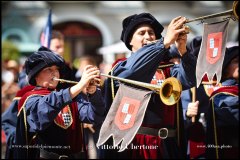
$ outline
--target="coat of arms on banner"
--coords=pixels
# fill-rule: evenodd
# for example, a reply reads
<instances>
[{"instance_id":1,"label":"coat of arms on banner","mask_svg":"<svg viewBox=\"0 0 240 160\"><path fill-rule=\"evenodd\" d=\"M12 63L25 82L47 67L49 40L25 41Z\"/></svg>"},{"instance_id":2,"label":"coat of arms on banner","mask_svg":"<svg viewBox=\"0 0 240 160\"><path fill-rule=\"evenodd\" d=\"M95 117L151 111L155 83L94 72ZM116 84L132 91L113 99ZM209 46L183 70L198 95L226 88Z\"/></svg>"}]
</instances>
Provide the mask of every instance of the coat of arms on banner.
<instances>
[{"instance_id":1,"label":"coat of arms on banner","mask_svg":"<svg viewBox=\"0 0 240 160\"><path fill-rule=\"evenodd\" d=\"M124 151L131 142L135 136L142 123L151 95L152 91L147 90L143 90L131 87L120 83L120 85L115 98L114 99L110 109L101 128L98 141L97 143L97 147L104 144L112 135L113 139L114 147L117 147L120 143L119 152Z\"/></svg>"},{"instance_id":2,"label":"coat of arms on banner","mask_svg":"<svg viewBox=\"0 0 240 160\"><path fill-rule=\"evenodd\" d=\"M115 125L121 130L123 130L131 128L134 124L136 116L136 115L138 112L140 105L140 101L138 100L132 99L127 97L123 97L121 101L120 105L117 111L114 121Z\"/></svg>"},{"instance_id":3,"label":"coat of arms on banner","mask_svg":"<svg viewBox=\"0 0 240 160\"><path fill-rule=\"evenodd\" d=\"M207 44L207 53L206 57L208 62L211 64L213 64L217 62L221 57L221 52L222 48L221 50L222 42L222 32L217 32L219 33L213 33L208 35Z\"/></svg>"}]
</instances>

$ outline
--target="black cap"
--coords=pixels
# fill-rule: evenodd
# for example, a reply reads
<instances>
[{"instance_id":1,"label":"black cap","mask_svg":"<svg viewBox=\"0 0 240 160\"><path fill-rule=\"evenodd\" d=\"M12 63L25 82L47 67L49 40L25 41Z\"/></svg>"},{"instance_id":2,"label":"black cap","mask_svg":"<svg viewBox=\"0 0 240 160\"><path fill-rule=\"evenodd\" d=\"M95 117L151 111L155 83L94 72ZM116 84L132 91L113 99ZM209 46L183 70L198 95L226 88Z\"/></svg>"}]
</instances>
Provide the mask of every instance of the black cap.
<instances>
[{"instance_id":1,"label":"black cap","mask_svg":"<svg viewBox=\"0 0 240 160\"><path fill-rule=\"evenodd\" d=\"M232 60L238 56L239 54L239 46L234 46L232 47L226 48L224 59L223 64L222 70L226 69L226 68Z\"/></svg>"},{"instance_id":2,"label":"black cap","mask_svg":"<svg viewBox=\"0 0 240 160\"><path fill-rule=\"evenodd\" d=\"M138 26L141 24L149 24L153 29L155 33L157 39L161 38L162 37L161 34L164 28L150 13L143 13L139 14L135 14L128 17L123 20L122 24L123 30L122 29L121 39L125 44L130 51L132 49L130 43L131 37L132 39L133 34Z\"/></svg>"},{"instance_id":3,"label":"black cap","mask_svg":"<svg viewBox=\"0 0 240 160\"><path fill-rule=\"evenodd\" d=\"M60 66L58 67L63 68L59 70L64 70L65 64L65 63L62 57L45 47L43 47L43 46L39 48L39 50L30 55L25 62L25 65L26 73L28 76L28 78L29 84L34 85L36 85L35 76L43 69L50 66L55 65ZM60 74L61 76L61 71Z\"/></svg>"},{"instance_id":4,"label":"black cap","mask_svg":"<svg viewBox=\"0 0 240 160\"><path fill-rule=\"evenodd\" d=\"M194 37L192 41L187 44L187 48L191 54L195 55L197 58L200 50L202 40L202 36L197 36L195 37Z\"/></svg>"}]
</instances>

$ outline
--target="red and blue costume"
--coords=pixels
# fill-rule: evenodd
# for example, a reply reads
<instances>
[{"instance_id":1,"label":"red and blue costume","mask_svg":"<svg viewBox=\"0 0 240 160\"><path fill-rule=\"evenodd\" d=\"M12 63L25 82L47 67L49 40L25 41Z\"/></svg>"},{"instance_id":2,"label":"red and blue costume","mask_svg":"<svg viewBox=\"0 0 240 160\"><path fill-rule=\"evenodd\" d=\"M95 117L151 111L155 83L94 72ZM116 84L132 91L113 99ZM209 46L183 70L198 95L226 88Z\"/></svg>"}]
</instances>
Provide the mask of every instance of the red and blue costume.
<instances>
[{"instance_id":1,"label":"red and blue costume","mask_svg":"<svg viewBox=\"0 0 240 160\"><path fill-rule=\"evenodd\" d=\"M228 79L223 82L221 87L212 93L210 100L210 105L208 114L207 119L207 124L206 155L207 158L227 158L225 159L234 158L239 158L239 129L238 131L239 125L239 98L238 94L239 92L238 83L233 79Z\"/></svg>"},{"instance_id":2,"label":"red and blue costume","mask_svg":"<svg viewBox=\"0 0 240 160\"><path fill-rule=\"evenodd\" d=\"M117 150L105 150L104 153L103 158L119 157L128 158L138 158L151 159L184 157L186 145L183 141L183 134L182 111L178 104L170 106L163 103L158 94L153 93L147 108L143 122L141 127L146 127L158 130L161 128L166 128L169 130L175 130L175 136L170 136L166 139L162 139L157 135L139 134L137 133L131 144L128 146L135 146L138 148L132 149L130 148L118 154ZM174 65L168 61L169 59L168 55L170 54L168 50L164 48L162 37L157 43L148 45L143 47L134 53L127 59L117 63L111 72L111 75L133 80L149 83L161 83L161 80L156 80L157 77L167 78L172 76L178 78L181 82L184 90L190 88L195 84L195 76L191 73L195 73L196 58L190 54L186 54L183 56L179 65ZM106 79L105 84L106 114L113 100L112 93L116 94L119 85L118 81ZM137 146L152 146L156 149L144 149ZM111 144L110 140L106 143L109 145ZM159 66L166 66L158 69ZM111 85L111 81L113 81L113 85Z\"/></svg>"},{"instance_id":3,"label":"red and blue costume","mask_svg":"<svg viewBox=\"0 0 240 160\"><path fill-rule=\"evenodd\" d=\"M83 155L81 152L85 151L81 122L96 123L102 121L103 109L104 105L100 90L97 90L95 94L90 97L89 102L83 99L84 98L80 95L73 99L71 99L68 88L57 91L51 91L45 88L36 88L32 91L28 92L20 99L18 107L19 110L18 117L16 145L27 146L32 146L32 148L16 148L18 152L17 158L27 157L38 158L41 153L41 149L45 151L59 155L64 155L73 158L81 158L81 156L86 156L86 151ZM39 147L33 147L36 146L43 146L39 151ZM48 158L54 158L53 156Z\"/></svg>"}]
</instances>

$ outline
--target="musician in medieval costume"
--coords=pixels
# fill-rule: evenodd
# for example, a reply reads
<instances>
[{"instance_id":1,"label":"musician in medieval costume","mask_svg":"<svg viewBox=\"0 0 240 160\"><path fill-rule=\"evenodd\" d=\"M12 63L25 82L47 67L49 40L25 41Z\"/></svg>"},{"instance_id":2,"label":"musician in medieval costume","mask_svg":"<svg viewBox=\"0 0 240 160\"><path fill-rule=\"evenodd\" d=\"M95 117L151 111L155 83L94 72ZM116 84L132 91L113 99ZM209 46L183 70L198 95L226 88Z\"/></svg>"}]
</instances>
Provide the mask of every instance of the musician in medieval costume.
<instances>
[{"instance_id":1,"label":"musician in medieval costume","mask_svg":"<svg viewBox=\"0 0 240 160\"><path fill-rule=\"evenodd\" d=\"M41 47L38 51L29 56L25 63L26 68L26 72L28 76L29 83L36 87L31 91L27 92L19 101L18 110L18 119L16 133L16 145L12 146L17 152L17 156L14 158L39 158L50 159L73 158L86 158L86 149L84 145L82 127L80 122L97 123L103 121L103 116L104 102L101 93L99 89L92 91L90 81L92 80L99 81L98 77L100 72L97 68L90 65L86 67L83 73L82 78L77 84L71 87L64 89L59 88L59 82L53 79L56 78L62 78L65 71L65 64L63 58L45 47ZM89 93L89 101L84 100L82 93L85 91Z\"/></svg>"},{"instance_id":2,"label":"musician in medieval costume","mask_svg":"<svg viewBox=\"0 0 240 160\"><path fill-rule=\"evenodd\" d=\"M239 95L238 97L239 89L239 46L235 46L226 49L223 65L221 82L222 86L218 89L213 92L210 97L209 111L207 117L207 130L206 153L206 157L209 158L238 159L239 157Z\"/></svg>"},{"instance_id":3,"label":"musician in medieval costume","mask_svg":"<svg viewBox=\"0 0 240 160\"><path fill-rule=\"evenodd\" d=\"M123 27L121 39L132 53L130 57L125 60L118 61L111 71L111 75L133 80L161 85L166 78L173 76L178 78L182 83L183 90L192 87L195 83L195 75L196 59L193 55L187 54L186 44L188 28L182 24L187 20L183 17L178 17L172 20L168 27L168 29L165 37L163 38L161 34L164 28L151 14L147 13L133 14L123 20ZM165 105L157 94L153 93L153 94L148 104L142 124L140 128L129 146L136 146L136 148L130 148L118 153L118 149L114 150L110 149L105 149L102 158L112 158L113 156L117 158L135 158L154 159L184 157L184 149L187 145L182 143L183 134L180 130L183 128L182 117L182 110L178 106L178 104L172 105ZM107 79L105 83L106 113L107 113L113 100L113 95L115 95L119 86L119 81ZM175 65L169 61L171 57L169 53L170 45L174 44L176 41L176 46L181 57L180 64ZM138 147L143 145L147 146L151 145L156 147L153 149L146 149ZM162 135L158 135L158 130L162 131L164 127L168 134L165 131ZM155 43L148 43L155 40L160 39ZM109 139L106 144L111 144L111 139Z\"/></svg>"},{"instance_id":4,"label":"musician in medieval costume","mask_svg":"<svg viewBox=\"0 0 240 160\"><path fill-rule=\"evenodd\" d=\"M13 158L14 151L15 150L10 147L15 144L15 135L17 122L18 102L21 97L27 92L31 90L36 87L29 85L25 71L25 66L23 70L20 74L18 83L21 89L17 92L15 97L10 105L7 109L2 115L2 128L4 131L6 135L7 146L6 151L5 158L8 159ZM63 45L64 47L64 39L63 34L56 30L53 30L52 32L50 44L50 49L61 56L63 56L64 50ZM75 80L73 71L70 68L68 63L66 63L66 70L64 75L62 75L62 78L69 80ZM66 83L62 83L57 86L60 88L67 88L71 86L70 84Z\"/></svg>"}]
</instances>

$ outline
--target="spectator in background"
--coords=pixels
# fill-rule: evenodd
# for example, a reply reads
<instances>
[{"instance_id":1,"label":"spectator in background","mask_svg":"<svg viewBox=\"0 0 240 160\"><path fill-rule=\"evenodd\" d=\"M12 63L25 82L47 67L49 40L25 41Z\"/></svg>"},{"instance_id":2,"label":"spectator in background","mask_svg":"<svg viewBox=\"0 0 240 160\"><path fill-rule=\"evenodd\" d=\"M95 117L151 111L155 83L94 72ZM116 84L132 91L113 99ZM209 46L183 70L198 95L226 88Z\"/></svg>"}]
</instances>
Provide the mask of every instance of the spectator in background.
<instances>
[{"instance_id":1,"label":"spectator in background","mask_svg":"<svg viewBox=\"0 0 240 160\"><path fill-rule=\"evenodd\" d=\"M50 45L49 49L55 52L61 56L64 57L64 36L60 31L56 30L52 30Z\"/></svg>"},{"instance_id":2,"label":"spectator in background","mask_svg":"<svg viewBox=\"0 0 240 160\"><path fill-rule=\"evenodd\" d=\"M9 60L7 63L7 70L11 71L13 73L14 77L14 82L17 82L18 81L19 71L19 65L17 61L15 60Z\"/></svg>"},{"instance_id":3,"label":"spectator in background","mask_svg":"<svg viewBox=\"0 0 240 160\"><path fill-rule=\"evenodd\" d=\"M64 36L60 31L56 30L52 30L51 40L50 43L50 47L49 49L55 52L60 55L60 56L64 58L65 51L64 46ZM69 80L70 77L70 80L77 80L75 76L77 71L77 69L72 65L70 65L72 64L68 62L66 63L69 69L68 70L68 71L70 75L71 76L67 76Z\"/></svg>"},{"instance_id":4,"label":"spectator in background","mask_svg":"<svg viewBox=\"0 0 240 160\"><path fill-rule=\"evenodd\" d=\"M1 89L2 97L2 103L3 101L2 109L2 113L6 110L7 110L9 106L17 91L20 89L17 84L18 74L18 63L14 60L9 60L5 62L3 63L5 63L2 70L2 91Z\"/></svg>"},{"instance_id":5,"label":"spectator in background","mask_svg":"<svg viewBox=\"0 0 240 160\"><path fill-rule=\"evenodd\" d=\"M1 93L2 102L1 109L2 117L1 121L2 127L2 134L4 134L5 140L6 141L2 141L4 147L1 149L4 149L4 153L3 155L5 159L13 158L12 155L13 155L9 148L8 148L12 143L15 135L15 131L17 112L17 108L15 105L15 110L11 107L13 99L15 96L16 92L20 89L17 83L18 71L18 63L14 60L9 60L5 62L4 62L2 70L2 88ZM12 116L12 111L14 112L14 116ZM5 114L8 112L10 114Z\"/></svg>"}]
</instances>

